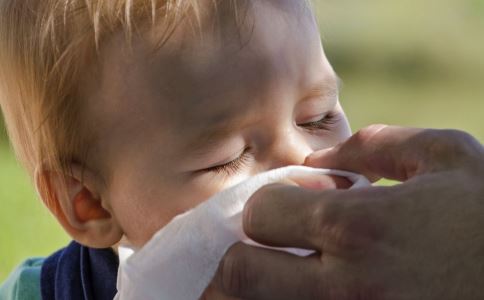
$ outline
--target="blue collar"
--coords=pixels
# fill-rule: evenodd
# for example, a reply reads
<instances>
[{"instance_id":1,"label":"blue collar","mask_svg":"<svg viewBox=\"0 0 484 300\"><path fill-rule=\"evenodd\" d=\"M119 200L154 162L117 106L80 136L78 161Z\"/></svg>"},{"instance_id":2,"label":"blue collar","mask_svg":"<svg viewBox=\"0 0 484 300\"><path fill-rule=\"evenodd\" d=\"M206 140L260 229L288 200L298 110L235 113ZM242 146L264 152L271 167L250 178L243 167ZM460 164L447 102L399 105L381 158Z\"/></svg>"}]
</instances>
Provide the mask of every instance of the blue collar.
<instances>
[{"instance_id":1,"label":"blue collar","mask_svg":"<svg viewBox=\"0 0 484 300\"><path fill-rule=\"evenodd\" d=\"M58 251L46 259L42 266L41 275L41 291L43 299L99 300L112 300L116 294L116 284L119 261L117 255L110 249L94 249L83 246L78 243L73 241L65 248Z\"/></svg>"}]
</instances>

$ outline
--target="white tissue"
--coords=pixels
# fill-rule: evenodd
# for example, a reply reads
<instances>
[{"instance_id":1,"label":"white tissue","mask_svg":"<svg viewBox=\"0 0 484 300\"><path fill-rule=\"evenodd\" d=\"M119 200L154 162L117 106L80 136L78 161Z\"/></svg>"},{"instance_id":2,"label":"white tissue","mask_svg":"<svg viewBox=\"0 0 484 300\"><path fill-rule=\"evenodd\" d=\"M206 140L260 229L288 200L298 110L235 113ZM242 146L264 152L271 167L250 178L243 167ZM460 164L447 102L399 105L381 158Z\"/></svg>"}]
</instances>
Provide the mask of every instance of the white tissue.
<instances>
[{"instance_id":1,"label":"white tissue","mask_svg":"<svg viewBox=\"0 0 484 300\"><path fill-rule=\"evenodd\" d=\"M229 247L240 240L254 244L243 232L241 215L244 205L253 193L265 185L287 179L296 179L303 180L309 176L333 175L345 177L354 183L351 188L363 187L371 184L364 176L348 172L335 170L317 169L301 166L290 166L260 174L217 194L193 209L175 218L158 232L153 237L144 247L136 251L126 246L119 248L120 266L118 274L118 293L115 298L119 300L142 299L159 299L192 300L199 299L215 274L221 259ZM304 249L293 249L285 248L280 250L287 251L302 256L306 255L312 252Z\"/></svg>"}]
</instances>

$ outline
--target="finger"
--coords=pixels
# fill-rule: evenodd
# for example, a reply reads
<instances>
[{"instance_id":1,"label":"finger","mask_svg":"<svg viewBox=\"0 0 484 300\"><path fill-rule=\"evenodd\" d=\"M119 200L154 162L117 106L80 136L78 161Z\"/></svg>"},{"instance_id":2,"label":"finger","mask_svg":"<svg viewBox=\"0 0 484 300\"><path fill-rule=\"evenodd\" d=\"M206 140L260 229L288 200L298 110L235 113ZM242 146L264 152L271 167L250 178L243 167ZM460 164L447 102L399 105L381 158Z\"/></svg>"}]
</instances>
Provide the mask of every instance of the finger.
<instances>
[{"instance_id":1,"label":"finger","mask_svg":"<svg viewBox=\"0 0 484 300\"><path fill-rule=\"evenodd\" d=\"M262 244L275 247L291 247L309 249L341 256L353 256L372 243L380 239L382 232L380 221L383 214L381 206L373 204L378 200L381 194L380 188L349 190L312 191L293 186L289 186L274 184L265 187L256 192L248 201L243 211L243 225L245 233L253 240Z\"/></svg>"},{"instance_id":2,"label":"finger","mask_svg":"<svg viewBox=\"0 0 484 300\"><path fill-rule=\"evenodd\" d=\"M320 252L321 246L312 238L313 230L313 224L309 224L308 220L312 220L314 212L320 199L316 196L314 191L300 188L296 186L290 186L279 184L273 184L262 188L252 195L244 208L243 215L243 228L248 237L255 241L265 245L276 247L292 247L316 250Z\"/></svg>"},{"instance_id":3,"label":"finger","mask_svg":"<svg viewBox=\"0 0 484 300\"><path fill-rule=\"evenodd\" d=\"M346 189L350 188L353 184L349 179L343 177L330 175L326 175L318 176L310 175L308 176L302 176L291 178L290 177L290 181L294 182L296 186L299 186L307 189L316 190L341 189ZM285 183L284 181L280 183Z\"/></svg>"},{"instance_id":4,"label":"finger","mask_svg":"<svg viewBox=\"0 0 484 300\"><path fill-rule=\"evenodd\" d=\"M479 156L483 154L482 146L468 134L454 130L441 130L406 128L382 125L373 125L358 132L347 141L331 149L316 152L308 157L305 164L309 166L341 169L360 173L374 180L382 177L395 180L404 181L419 174L457 167L462 167L469 156Z\"/></svg>"},{"instance_id":5,"label":"finger","mask_svg":"<svg viewBox=\"0 0 484 300\"><path fill-rule=\"evenodd\" d=\"M214 279L214 285L225 295L246 299L282 299L319 299L323 300L328 299L325 289L325 279L322 273L322 262L315 256L302 258L283 252L249 246L239 243L229 249L219 266L217 273Z\"/></svg>"},{"instance_id":6,"label":"finger","mask_svg":"<svg viewBox=\"0 0 484 300\"><path fill-rule=\"evenodd\" d=\"M204 292L202 296L201 296L199 300L241 300L241 298L238 298L226 295L213 283L211 283Z\"/></svg>"}]
</instances>

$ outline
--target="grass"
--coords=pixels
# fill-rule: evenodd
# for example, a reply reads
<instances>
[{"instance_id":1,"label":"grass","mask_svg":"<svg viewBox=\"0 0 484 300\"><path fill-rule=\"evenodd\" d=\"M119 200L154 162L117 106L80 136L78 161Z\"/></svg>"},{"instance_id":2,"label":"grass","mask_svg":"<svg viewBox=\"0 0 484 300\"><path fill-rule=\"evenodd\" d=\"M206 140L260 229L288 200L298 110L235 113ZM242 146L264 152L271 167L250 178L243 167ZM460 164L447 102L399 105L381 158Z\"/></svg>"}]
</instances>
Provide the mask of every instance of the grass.
<instances>
[{"instance_id":1,"label":"grass","mask_svg":"<svg viewBox=\"0 0 484 300\"><path fill-rule=\"evenodd\" d=\"M482 82L484 75L484 41L483 37L484 19L484 0L409 0L400 3L388 1L315 0L320 18L326 52L344 82L341 99L354 129L373 123L387 123L421 127L456 128L468 131L484 142L484 86ZM0 251L0 282L4 279L13 267L29 256L44 256L65 245L68 238L36 197L27 177L17 164L7 146L0 141Z\"/></svg>"}]
</instances>

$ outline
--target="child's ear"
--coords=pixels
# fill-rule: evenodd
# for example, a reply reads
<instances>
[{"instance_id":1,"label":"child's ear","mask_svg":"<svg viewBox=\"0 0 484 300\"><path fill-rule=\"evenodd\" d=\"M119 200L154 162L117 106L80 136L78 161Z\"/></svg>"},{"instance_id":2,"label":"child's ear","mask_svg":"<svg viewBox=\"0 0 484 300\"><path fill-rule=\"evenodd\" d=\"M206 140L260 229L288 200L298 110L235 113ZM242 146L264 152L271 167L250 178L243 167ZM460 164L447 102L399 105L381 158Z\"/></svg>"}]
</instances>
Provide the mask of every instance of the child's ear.
<instances>
[{"instance_id":1,"label":"child's ear","mask_svg":"<svg viewBox=\"0 0 484 300\"><path fill-rule=\"evenodd\" d=\"M106 199L102 199L100 195L100 188L102 184L98 177L85 168L74 164L71 166L72 174L67 174L40 169L36 170L35 179L37 189L43 201L60 223L73 239L86 246L96 248L107 248L117 243L121 238L123 233L117 221L113 216L112 210Z\"/></svg>"}]
</instances>

